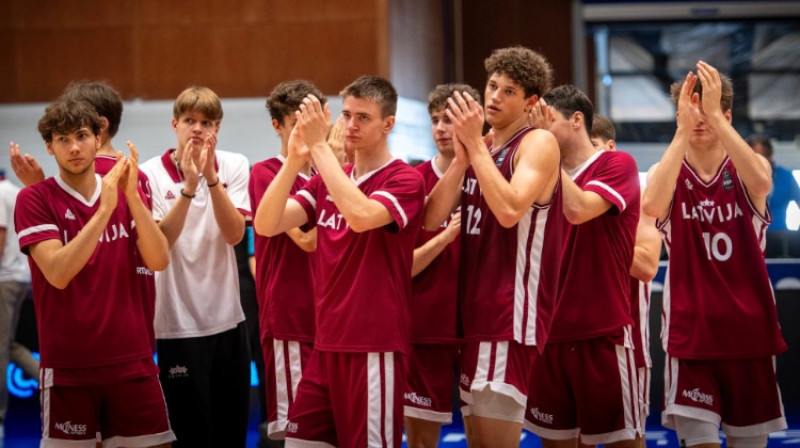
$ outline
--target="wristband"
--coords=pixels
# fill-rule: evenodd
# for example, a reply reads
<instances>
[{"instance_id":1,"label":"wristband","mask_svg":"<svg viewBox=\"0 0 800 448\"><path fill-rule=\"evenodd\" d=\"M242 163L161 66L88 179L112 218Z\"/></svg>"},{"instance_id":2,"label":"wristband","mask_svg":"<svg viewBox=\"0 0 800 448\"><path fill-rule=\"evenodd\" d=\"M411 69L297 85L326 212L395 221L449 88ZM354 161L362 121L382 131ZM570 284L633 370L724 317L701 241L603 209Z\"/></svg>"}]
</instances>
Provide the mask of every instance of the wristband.
<instances>
[{"instance_id":1,"label":"wristband","mask_svg":"<svg viewBox=\"0 0 800 448\"><path fill-rule=\"evenodd\" d=\"M183 197L190 199L193 199L196 195L196 193L191 195L185 193L183 188L181 188L180 193Z\"/></svg>"},{"instance_id":2,"label":"wristband","mask_svg":"<svg viewBox=\"0 0 800 448\"><path fill-rule=\"evenodd\" d=\"M217 180L217 181L212 184L213 183L207 183L207 187L210 188L217 186L220 182L219 176Z\"/></svg>"}]
</instances>

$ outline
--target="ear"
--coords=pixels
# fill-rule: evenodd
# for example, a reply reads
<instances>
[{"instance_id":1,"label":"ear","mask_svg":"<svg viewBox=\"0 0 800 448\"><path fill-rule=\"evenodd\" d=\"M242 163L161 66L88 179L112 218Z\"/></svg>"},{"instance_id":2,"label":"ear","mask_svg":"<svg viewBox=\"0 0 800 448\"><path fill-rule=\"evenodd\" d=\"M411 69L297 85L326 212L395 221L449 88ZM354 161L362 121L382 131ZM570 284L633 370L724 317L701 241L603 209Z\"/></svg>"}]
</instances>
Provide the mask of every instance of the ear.
<instances>
[{"instance_id":1,"label":"ear","mask_svg":"<svg viewBox=\"0 0 800 448\"><path fill-rule=\"evenodd\" d=\"M272 126L276 132L280 133L281 125L281 124L277 119L273 119L271 120Z\"/></svg>"},{"instance_id":2,"label":"ear","mask_svg":"<svg viewBox=\"0 0 800 448\"><path fill-rule=\"evenodd\" d=\"M530 112L534 106L538 103L539 97L538 95L534 94L527 98L526 103L524 109L526 113L530 113Z\"/></svg>"},{"instance_id":3,"label":"ear","mask_svg":"<svg viewBox=\"0 0 800 448\"><path fill-rule=\"evenodd\" d=\"M387 134L392 130L395 124L396 119L394 115L392 115L384 119L383 126L383 131L386 135Z\"/></svg>"},{"instance_id":4,"label":"ear","mask_svg":"<svg viewBox=\"0 0 800 448\"><path fill-rule=\"evenodd\" d=\"M100 129L100 133L104 132L102 131L107 131L109 127L109 122L107 118L101 116L100 118L101 124L102 122Z\"/></svg>"},{"instance_id":5,"label":"ear","mask_svg":"<svg viewBox=\"0 0 800 448\"><path fill-rule=\"evenodd\" d=\"M726 119L729 123L732 121L732 113L731 109L728 109L724 114L724 115Z\"/></svg>"},{"instance_id":6,"label":"ear","mask_svg":"<svg viewBox=\"0 0 800 448\"><path fill-rule=\"evenodd\" d=\"M575 111L570 118L570 122L571 122L574 129L579 129L584 128L584 122L585 118L582 112Z\"/></svg>"},{"instance_id":7,"label":"ear","mask_svg":"<svg viewBox=\"0 0 800 448\"><path fill-rule=\"evenodd\" d=\"M46 146L48 154L52 156L54 153L53 149L52 148L52 142L46 142Z\"/></svg>"},{"instance_id":8,"label":"ear","mask_svg":"<svg viewBox=\"0 0 800 448\"><path fill-rule=\"evenodd\" d=\"M173 118L171 122L171 126L172 126L174 132L177 133L177 128L178 120L174 118Z\"/></svg>"},{"instance_id":9,"label":"ear","mask_svg":"<svg viewBox=\"0 0 800 448\"><path fill-rule=\"evenodd\" d=\"M615 140L611 139L613 140L608 140L606 143L607 150L610 151L615 151L616 147L616 143Z\"/></svg>"}]
</instances>

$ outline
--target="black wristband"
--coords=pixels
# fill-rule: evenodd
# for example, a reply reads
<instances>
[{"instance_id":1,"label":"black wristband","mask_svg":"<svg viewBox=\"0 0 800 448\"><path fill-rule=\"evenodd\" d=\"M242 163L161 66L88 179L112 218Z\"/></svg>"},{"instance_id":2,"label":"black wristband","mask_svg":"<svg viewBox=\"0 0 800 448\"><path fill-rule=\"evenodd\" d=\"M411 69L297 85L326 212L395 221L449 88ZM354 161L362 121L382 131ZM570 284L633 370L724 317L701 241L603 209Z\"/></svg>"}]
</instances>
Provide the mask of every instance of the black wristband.
<instances>
[{"instance_id":1,"label":"black wristband","mask_svg":"<svg viewBox=\"0 0 800 448\"><path fill-rule=\"evenodd\" d=\"M196 195L196 193L191 195L188 194L184 192L183 188L181 188L180 193L183 197L190 199L193 199Z\"/></svg>"},{"instance_id":2,"label":"black wristband","mask_svg":"<svg viewBox=\"0 0 800 448\"><path fill-rule=\"evenodd\" d=\"M216 182L212 184L213 183L207 183L207 187L210 188L217 186L220 182L219 176Z\"/></svg>"}]
</instances>

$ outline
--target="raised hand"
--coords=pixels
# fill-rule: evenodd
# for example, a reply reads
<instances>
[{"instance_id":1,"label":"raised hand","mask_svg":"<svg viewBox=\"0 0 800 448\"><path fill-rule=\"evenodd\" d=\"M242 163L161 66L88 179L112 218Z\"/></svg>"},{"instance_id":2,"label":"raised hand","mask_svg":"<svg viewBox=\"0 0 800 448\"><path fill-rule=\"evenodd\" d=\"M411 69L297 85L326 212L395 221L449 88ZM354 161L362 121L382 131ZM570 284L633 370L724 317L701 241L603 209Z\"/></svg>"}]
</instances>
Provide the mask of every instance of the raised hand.
<instances>
[{"instance_id":1,"label":"raised hand","mask_svg":"<svg viewBox=\"0 0 800 448\"><path fill-rule=\"evenodd\" d=\"M483 109L480 104L467 93L455 92L451 98L448 98L448 107L446 112L451 121L454 125L454 131L455 135L461 142L466 144L469 140L476 138L481 138L484 120L484 116Z\"/></svg>"},{"instance_id":2,"label":"raised hand","mask_svg":"<svg viewBox=\"0 0 800 448\"><path fill-rule=\"evenodd\" d=\"M199 170L194 160L199 160L199 155L200 149L192 145L191 142L188 141L182 152L180 162L180 168L183 173L185 184L185 193L189 195L194 194L199 181Z\"/></svg>"},{"instance_id":3,"label":"raised hand","mask_svg":"<svg viewBox=\"0 0 800 448\"><path fill-rule=\"evenodd\" d=\"M549 130L549 127L552 122L552 110L551 108L544 99L540 98L530 111L528 117L528 122L529 126L540 129Z\"/></svg>"},{"instance_id":4,"label":"raised hand","mask_svg":"<svg viewBox=\"0 0 800 448\"><path fill-rule=\"evenodd\" d=\"M117 162L106 175L102 177L101 184L101 188L100 207L110 211L116 208L118 201L118 188L124 186L122 182L127 180L129 176L130 163L129 159L122 157L118 154Z\"/></svg>"},{"instance_id":5,"label":"raised hand","mask_svg":"<svg viewBox=\"0 0 800 448\"><path fill-rule=\"evenodd\" d=\"M328 131L331 127L330 114L329 106L327 104L323 107L318 99L313 95L309 94L300 106L300 112L299 119L295 127L301 127L304 142L309 148L318 143L325 142Z\"/></svg>"},{"instance_id":6,"label":"raised hand","mask_svg":"<svg viewBox=\"0 0 800 448\"><path fill-rule=\"evenodd\" d=\"M45 177L43 170L34 157L29 154L21 155L20 146L12 141L10 144L10 162L12 169L19 180L26 186L31 185L44 179Z\"/></svg>"},{"instance_id":7,"label":"raised hand","mask_svg":"<svg viewBox=\"0 0 800 448\"><path fill-rule=\"evenodd\" d=\"M206 180L210 183L216 182L217 176L215 161L216 161L215 154L215 149L217 142L217 137L215 133L209 132L204 141L203 147L200 151L198 166Z\"/></svg>"},{"instance_id":8,"label":"raised hand","mask_svg":"<svg viewBox=\"0 0 800 448\"><path fill-rule=\"evenodd\" d=\"M703 113L707 116L715 115L720 117L724 112L721 108L722 84L720 75L717 69L705 62L699 61L697 64L697 77L701 82L703 93L701 101Z\"/></svg>"},{"instance_id":9,"label":"raised hand","mask_svg":"<svg viewBox=\"0 0 800 448\"><path fill-rule=\"evenodd\" d=\"M310 159L310 152L308 147L305 143L303 133L301 126L295 125L290 134L288 142L288 146L287 163L292 164L296 162L299 167L304 166ZM298 125L301 119L301 113L299 110L295 112Z\"/></svg>"},{"instance_id":10,"label":"raised hand","mask_svg":"<svg viewBox=\"0 0 800 448\"><path fill-rule=\"evenodd\" d=\"M138 195L138 158L139 156L138 151L135 146L130 140L126 142L130 152L129 161L129 167L127 171L127 177L124 184L124 190L127 195Z\"/></svg>"},{"instance_id":11,"label":"raised hand","mask_svg":"<svg viewBox=\"0 0 800 448\"><path fill-rule=\"evenodd\" d=\"M693 91L698 79L699 78L689 71L681 87L680 94L678 98L677 105L676 120L678 128L690 129L694 127L695 118L698 113L699 101L699 94Z\"/></svg>"}]
</instances>

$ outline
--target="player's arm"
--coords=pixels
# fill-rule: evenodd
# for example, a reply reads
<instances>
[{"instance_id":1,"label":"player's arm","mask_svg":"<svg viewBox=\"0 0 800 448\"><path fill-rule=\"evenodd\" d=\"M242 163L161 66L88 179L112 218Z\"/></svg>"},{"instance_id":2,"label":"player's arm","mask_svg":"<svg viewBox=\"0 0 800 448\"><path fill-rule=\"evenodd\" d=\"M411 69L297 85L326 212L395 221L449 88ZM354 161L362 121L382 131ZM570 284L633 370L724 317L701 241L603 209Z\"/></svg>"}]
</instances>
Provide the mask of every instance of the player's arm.
<instances>
[{"instance_id":1,"label":"player's arm","mask_svg":"<svg viewBox=\"0 0 800 448\"><path fill-rule=\"evenodd\" d=\"M302 133L296 125L290 135L287 158L285 162L268 186L257 207L253 221L254 230L260 235L269 236L274 236L300 226L308 222L308 216L302 206L295 200L289 198L290 191L298 174L308 161L310 157L308 149L302 142Z\"/></svg>"},{"instance_id":2,"label":"player's arm","mask_svg":"<svg viewBox=\"0 0 800 448\"><path fill-rule=\"evenodd\" d=\"M760 212L764 215L766 208L766 198L772 187L771 167L767 159L753 151L733 127L730 120L730 113L726 114L721 108L720 102L722 86L719 73L716 68L700 60L697 64L697 75L703 87L702 106L710 125L716 133L723 147L730 158L747 190L751 200Z\"/></svg>"},{"instance_id":3,"label":"player's arm","mask_svg":"<svg viewBox=\"0 0 800 448\"><path fill-rule=\"evenodd\" d=\"M441 232L421 246L417 247L414 251L413 256L412 271L411 275L414 277L427 268L442 252L449 244L453 242L460 232L460 227L461 221L460 212L455 214L448 224L445 230Z\"/></svg>"},{"instance_id":4,"label":"player's arm","mask_svg":"<svg viewBox=\"0 0 800 448\"><path fill-rule=\"evenodd\" d=\"M167 239L170 248L173 246L180 235L185 224L186 217L199 181L198 169L194 162L193 152L198 150L193 148L191 144L187 143L181 156L180 165L184 175L184 186L173 204L159 224L160 229Z\"/></svg>"},{"instance_id":5,"label":"player's arm","mask_svg":"<svg viewBox=\"0 0 800 448\"><path fill-rule=\"evenodd\" d=\"M454 137L453 142L456 155L446 171L436 184L426 199L423 217L423 228L429 231L433 231L439 228L442 224L460 204L464 176L469 164L463 145Z\"/></svg>"},{"instance_id":6,"label":"player's arm","mask_svg":"<svg viewBox=\"0 0 800 448\"><path fill-rule=\"evenodd\" d=\"M215 219L220 229L222 235L227 244L235 245L243 238L245 226L245 218L233 204L226 190L221 183L215 165L215 148L217 140L216 134L210 133L206 138L200 154L200 166L207 183Z\"/></svg>"},{"instance_id":7,"label":"player's arm","mask_svg":"<svg viewBox=\"0 0 800 448\"><path fill-rule=\"evenodd\" d=\"M322 177L326 187L338 209L342 214L352 231L359 233L382 227L395 221L385 205L378 201L369 198L352 182L342 169L335 154L326 141L325 137L330 126L330 115L328 105L322 106L317 98L310 94L300 107L296 127L300 126L305 144L310 150L311 156L317 169Z\"/></svg>"},{"instance_id":8,"label":"player's arm","mask_svg":"<svg viewBox=\"0 0 800 448\"><path fill-rule=\"evenodd\" d=\"M651 281L657 274L661 248L661 238L656 226L656 219L640 212L639 221L637 227L636 238L633 258L629 273L633 277L645 282Z\"/></svg>"},{"instance_id":9,"label":"player's arm","mask_svg":"<svg viewBox=\"0 0 800 448\"><path fill-rule=\"evenodd\" d=\"M545 190L549 187L551 191L557 178L560 155L557 141L551 133L541 130L535 130L524 137L515 155L514 172L510 180L506 180L497 167L494 160L486 149L481 131L483 124L483 110L479 103L467 94L462 95L457 91L449 101L448 114L453 122L457 138L463 142L487 204L501 225L508 228L514 226L536 200L545 196Z\"/></svg>"},{"instance_id":10,"label":"player's arm","mask_svg":"<svg viewBox=\"0 0 800 448\"><path fill-rule=\"evenodd\" d=\"M566 172L562 172L561 176L563 213L565 217L570 224L577 225L587 222L605 213L612 207L612 203L600 195L592 191L585 191L576 184Z\"/></svg>"},{"instance_id":11,"label":"player's arm","mask_svg":"<svg viewBox=\"0 0 800 448\"><path fill-rule=\"evenodd\" d=\"M677 127L675 134L670 144L659 162L651 167L648 173L647 183L642 200L642 211L649 216L657 218L661 221L666 220L674 193L677 180L686 151L689 146L689 139L693 126L691 116L699 113L699 95L691 93L698 78L690 72L683 83L678 100L676 117Z\"/></svg>"},{"instance_id":12,"label":"player's arm","mask_svg":"<svg viewBox=\"0 0 800 448\"><path fill-rule=\"evenodd\" d=\"M169 246L167 239L153 219L150 211L145 204L139 191L138 172L138 152L133 144L127 141L130 152L127 174L123 175L124 188L126 201L136 226L138 238L136 242L139 252L147 268L154 271L163 271L169 263Z\"/></svg>"},{"instance_id":13,"label":"player's arm","mask_svg":"<svg viewBox=\"0 0 800 448\"><path fill-rule=\"evenodd\" d=\"M118 197L117 189L123 170L127 165L127 159L122 159L102 178L100 204L97 211L81 230L76 237L64 245L60 239L51 239L38 242L29 246L29 253L49 283L59 289L65 289L69 283L84 267L92 255L117 205Z\"/></svg>"},{"instance_id":14,"label":"player's arm","mask_svg":"<svg viewBox=\"0 0 800 448\"><path fill-rule=\"evenodd\" d=\"M10 142L10 162L12 169L19 180L26 186L31 185L42 180L44 180L45 176L42 168L31 154L27 154L23 155L20 150L19 144L15 144L14 142Z\"/></svg>"},{"instance_id":15,"label":"player's arm","mask_svg":"<svg viewBox=\"0 0 800 448\"><path fill-rule=\"evenodd\" d=\"M299 247L306 252L315 252L317 245L317 229L314 227L306 233L298 228L293 228L286 231L287 236Z\"/></svg>"}]
</instances>

